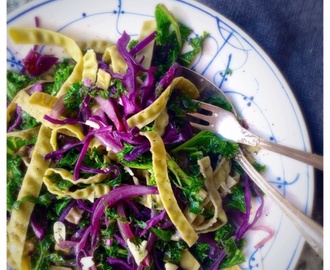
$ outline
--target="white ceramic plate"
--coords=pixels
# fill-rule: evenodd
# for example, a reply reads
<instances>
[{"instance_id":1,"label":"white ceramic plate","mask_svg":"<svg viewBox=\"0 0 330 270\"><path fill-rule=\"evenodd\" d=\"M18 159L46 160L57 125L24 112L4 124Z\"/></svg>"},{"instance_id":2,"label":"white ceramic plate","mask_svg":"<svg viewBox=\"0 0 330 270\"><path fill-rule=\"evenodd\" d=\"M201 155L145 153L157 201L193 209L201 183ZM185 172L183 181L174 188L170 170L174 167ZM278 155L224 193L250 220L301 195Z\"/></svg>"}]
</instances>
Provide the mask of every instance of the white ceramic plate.
<instances>
[{"instance_id":1,"label":"white ceramic plate","mask_svg":"<svg viewBox=\"0 0 330 270\"><path fill-rule=\"evenodd\" d=\"M200 58L196 60L193 67L199 72L220 86L236 106L237 111L247 122L251 130L265 138L270 139L282 144L310 152L310 143L303 117L295 99L288 85L278 70L269 58L257 44L236 25L219 14L195 1L173 0L154 1L148 0L99 0L95 1L87 0L37 0L29 3L8 15L7 26L35 26L35 17L39 18L41 27L51 29L67 35L77 40L98 39L107 39L115 42L125 30L133 38L139 34L142 21L153 18L155 4L163 2L177 18L193 29L196 34L202 34L205 30L211 35L206 44ZM242 269L293 269L300 255L304 241L293 225L286 218L277 207L265 198L266 202L263 216L257 225L272 229L275 235L260 249L253 248L261 239L268 235L264 230L255 230L246 235L247 243L245 250L247 261L242 265ZM314 177L312 168L296 161L262 150L256 155L256 159L267 166L268 170L265 176L289 200L304 213L311 215L314 190ZM20 59L25 56L31 46L14 46L8 38L7 55L8 68L15 69L21 67ZM229 70L233 71L230 75L225 72Z\"/></svg>"}]
</instances>

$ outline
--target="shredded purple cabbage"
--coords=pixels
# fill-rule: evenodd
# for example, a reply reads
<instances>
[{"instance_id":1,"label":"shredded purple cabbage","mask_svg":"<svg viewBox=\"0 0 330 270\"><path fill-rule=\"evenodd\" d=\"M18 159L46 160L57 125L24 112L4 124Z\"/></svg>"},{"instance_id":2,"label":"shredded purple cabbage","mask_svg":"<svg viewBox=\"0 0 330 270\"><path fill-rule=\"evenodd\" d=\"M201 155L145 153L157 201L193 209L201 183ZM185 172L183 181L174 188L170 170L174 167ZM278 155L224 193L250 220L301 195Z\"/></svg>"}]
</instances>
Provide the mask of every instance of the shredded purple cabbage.
<instances>
[{"instance_id":1,"label":"shredded purple cabbage","mask_svg":"<svg viewBox=\"0 0 330 270\"><path fill-rule=\"evenodd\" d=\"M123 120L126 120L120 117L117 112L119 111L118 108L111 99L106 99L106 100L99 96L98 95L95 99L101 107L103 111L109 118L113 123L118 131L124 131L125 129L125 127L123 123Z\"/></svg>"},{"instance_id":2,"label":"shredded purple cabbage","mask_svg":"<svg viewBox=\"0 0 330 270\"><path fill-rule=\"evenodd\" d=\"M72 149L80 153L73 167L73 180L79 180L81 173L102 174L107 174L107 180L112 180L120 177L120 168L115 164L99 168L85 166L83 162L91 143L95 139L110 152L117 153L121 152L126 144L130 144L135 148L123 157L127 161L133 161L142 155L150 151L150 142L140 134L140 129L128 127L126 120L132 115L149 106L159 95L180 73L180 65L176 62L172 64L166 73L157 81L155 75L158 67L151 67L147 69L143 67L143 57L139 62L135 59L136 55L155 39L156 32L152 33L130 50L127 49L131 37L124 31L117 43L118 51L127 64L127 70L125 75L114 73L109 66L98 57L98 66L111 75L112 79L120 79L127 93L122 93L116 98L105 98L98 95L94 96L87 94L83 99L74 117L62 118L62 113L66 110L64 106L64 97L60 97L49 115L45 115L44 119L55 125L81 125L85 138L81 141L67 135L59 135L62 143L60 148L47 154L44 158L55 163L59 161ZM136 185L132 183L113 187L111 191L92 202L81 200L73 200L64 208L57 220L68 223L64 219L73 207L78 207L87 213L89 220L89 225L81 228L76 224L71 224L67 226L75 232L70 239L61 242L59 246L64 249L69 248L73 249L76 262L68 264L81 269L80 261L83 257L92 256L101 244L102 239L101 232L104 228L110 228L111 222L106 213L106 209L113 208L118 216L117 225L119 232L114 234L114 239L105 239L105 245L111 247L116 242L124 248L128 249L127 240L146 236L148 255L138 268L130 252L126 261L118 258L107 257L107 261L110 265L124 269L141 269L153 265L158 269L163 269L164 262L160 262L154 247L159 237L149 231L153 228L166 229L173 227L173 223L168 218L167 212L140 207L133 201L144 195L158 194L157 187L142 185ZM235 237L235 241L241 240L247 231L251 229L260 217L262 213L264 201L259 189L250 180L248 176L244 173L244 193L246 208L245 213L235 212L234 214L238 227ZM49 55L43 55L32 49L23 61L26 72L34 77L47 71L57 62L57 58ZM171 119L162 138L166 146L182 143L194 136L194 131L189 123L178 128ZM197 242L209 244L208 257L213 263L210 269L218 269L226 254L225 249L220 249L219 245L210 234L201 234ZM31 219L31 228L38 239L43 239L45 235L46 224L33 215ZM252 195L250 187L254 189L261 202L251 223L250 220ZM145 227L132 226L128 215L128 211L133 211L134 216L145 223ZM173 189L179 205L183 210L188 204L177 194L181 194L181 188L174 185ZM21 109L18 105L16 111L18 116L7 130L12 131L21 123ZM31 87L29 94L38 91L43 91L41 83L37 83ZM89 88L89 93L96 89L88 79L83 82L85 87ZM116 94L116 89L111 85L110 90L110 96ZM92 110L90 104L94 102L98 104L98 109Z\"/></svg>"},{"instance_id":3,"label":"shredded purple cabbage","mask_svg":"<svg viewBox=\"0 0 330 270\"><path fill-rule=\"evenodd\" d=\"M120 259L108 257L108 259L107 259L110 265L121 267L119 268L125 270L130 270L132 269L130 265L129 265L124 261Z\"/></svg>"},{"instance_id":4,"label":"shredded purple cabbage","mask_svg":"<svg viewBox=\"0 0 330 270\"><path fill-rule=\"evenodd\" d=\"M244 171L244 178L243 176L244 186L244 194L246 209L245 213L242 213L241 218L242 219L242 223L238 229L237 233L236 234L235 239L238 240L242 239L244 235L257 221L260 217L262 213L264 203L263 198L260 192L255 184L250 179L246 173ZM250 188L251 185L254 189L254 190L258 196L261 200L261 204L260 204L252 221L253 222L249 222L250 217L251 213L252 201L252 196Z\"/></svg>"},{"instance_id":5,"label":"shredded purple cabbage","mask_svg":"<svg viewBox=\"0 0 330 270\"><path fill-rule=\"evenodd\" d=\"M147 221L147 225L144 229L140 234L140 237L144 235L148 232L150 228L155 226L161 221L165 220L166 216L167 216L167 212L164 210L163 209L159 215L154 215L151 219Z\"/></svg>"},{"instance_id":6,"label":"shredded purple cabbage","mask_svg":"<svg viewBox=\"0 0 330 270\"><path fill-rule=\"evenodd\" d=\"M154 41L155 38L157 33L158 32L154 31L133 47L129 52L133 57L142 50L153 41Z\"/></svg>"},{"instance_id":7,"label":"shredded purple cabbage","mask_svg":"<svg viewBox=\"0 0 330 270\"><path fill-rule=\"evenodd\" d=\"M93 210L93 214L91 218L92 229L91 233L92 239L96 238L98 231L100 227L100 220L104 213L106 207L110 207L120 200L125 199L130 197L134 197L149 194L158 194L158 189L155 187L144 186L132 185L128 185L126 186L122 186L116 187L112 190L108 194L101 197L94 205Z\"/></svg>"},{"instance_id":8,"label":"shredded purple cabbage","mask_svg":"<svg viewBox=\"0 0 330 270\"><path fill-rule=\"evenodd\" d=\"M40 211L38 212L33 212L33 214L31 216L31 227L35 235L39 240L43 240L46 234L46 230L48 225L48 220L45 218L40 218L40 216L45 213L43 213Z\"/></svg>"}]
</instances>

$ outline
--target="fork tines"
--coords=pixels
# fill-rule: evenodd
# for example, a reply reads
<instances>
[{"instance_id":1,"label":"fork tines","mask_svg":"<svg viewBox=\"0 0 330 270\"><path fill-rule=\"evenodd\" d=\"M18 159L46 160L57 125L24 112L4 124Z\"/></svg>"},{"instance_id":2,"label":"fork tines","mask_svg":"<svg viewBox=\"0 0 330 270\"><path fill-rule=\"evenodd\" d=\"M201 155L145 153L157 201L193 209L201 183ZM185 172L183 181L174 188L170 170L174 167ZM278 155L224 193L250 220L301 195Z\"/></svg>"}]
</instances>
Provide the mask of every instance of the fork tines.
<instances>
[{"instance_id":1,"label":"fork tines","mask_svg":"<svg viewBox=\"0 0 330 270\"><path fill-rule=\"evenodd\" d=\"M197 101L200 105L200 108L208 111L214 113L214 109L215 111L218 107L214 105L200 101L196 100L196 103Z\"/></svg>"},{"instance_id":2,"label":"fork tines","mask_svg":"<svg viewBox=\"0 0 330 270\"><path fill-rule=\"evenodd\" d=\"M212 121L214 121L214 117L217 117L216 113L212 111L213 108L213 111L215 106L214 106L204 102L199 101L195 100L200 104L200 108L199 112L193 113L188 113L188 118L192 126L198 129L206 129L213 130L214 128Z\"/></svg>"}]
</instances>

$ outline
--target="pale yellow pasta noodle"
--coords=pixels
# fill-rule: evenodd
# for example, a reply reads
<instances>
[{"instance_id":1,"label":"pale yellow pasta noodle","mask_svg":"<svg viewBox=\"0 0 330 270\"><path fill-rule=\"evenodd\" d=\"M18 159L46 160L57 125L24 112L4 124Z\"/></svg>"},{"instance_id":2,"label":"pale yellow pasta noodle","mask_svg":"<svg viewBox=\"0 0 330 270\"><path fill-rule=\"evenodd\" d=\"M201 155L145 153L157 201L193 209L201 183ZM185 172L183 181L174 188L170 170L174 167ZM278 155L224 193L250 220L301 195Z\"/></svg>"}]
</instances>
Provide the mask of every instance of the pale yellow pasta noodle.
<instances>
[{"instance_id":1,"label":"pale yellow pasta noodle","mask_svg":"<svg viewBox=\"0 0 330 270\"><path fill-rule=\"evenodd\" d=\"M69 77L62 85L56 96L56 97L60 97L64 95L71 86L73 83L80 82L82 77L83 65L83 59L81 58L76 64L74 68L74 69Z\"/></svg>"},{"instance_id":2,"label":"pale yellow pasta noodle","mask_svg":"<svg viewBox=\"0 0 330 270\"><path fill-rule=\"evenodd\" d=\"M52 107L58 99L57 98L42 92L35 92L30 96L24 91L20 91L15 98L15 102L26 112L30 115L34 117L38 122L40 122L46 126L52 128L51 145L53 146L54 150L57 149L56 144L56 137L58 133L61 133L69 136L73 136L77 138L81 141L85 137L82 132L80 124L70 125L72 124L57 125L50 122L44 119L44 115L50 114Z\"/></svg>"},{"instance_id":3,"label":"pale yellow pasta noodle","mask_svg":"<svg viewBox=\"0 0 330 270\"><path fill-rule=\"evenodd\" d=\"M31 44L46 45L50 45L62 47L66 49L68 53L76 62L80 61L82 57L82 53L79 47L74 40L62 34L49 30L40 28L32 27L13 27L9 29L9 34L13 42L20 44Z\"/></svg>"},{"instance_id":4,"label":"pale yellow pasta noodle","mask_svg":"<svg viewBox=\"0 0 330 270\"><path fill-rule=\"evenodd\" d=\"M7 126L9 124L10 120L14 117L16 110L16 104L15 102L11 102L7 108L7 114L6 112L7 119L6 117L7 122Z\"/></svg>"},{"instance_id":5,"label":"pale yellow pasta noodle","mask_svg":"<svg viewBox=\"0 0 330 270\"><path fill-rule=\"evenodd\" d=\"M209 157L208 156L198 160L199 167L200 165L200 170L202 174L205 179L204 183L206 188L208 192L208 196L204 201L208 199L212 202L214 213L213 217L209 219L205 223L198 225L200 226L195 227L195 230L198 231L205 229L209 227L214 223L216 222L222 203L221 197L215 188L213 178L213 170L211 166L211 161Z\"/></svg>"},{"instance_id":6,"label":"pale yellow pasta noodle","mask_svg":"<svg viewBox=\"0 0 330 270\"><path fill-rule=\"evenodd\" d=\"M168 175L166 160L166 152L164 144L161 138L156 131L147 131L142 133L142 135L146 136L149 141L151 145L152 160L154 173L160 197L163 205L167 212L169 217L177 229L180 235L185 242L190 246L194 244L198 238L197 234L192 227L183 214L181 210L178 205L177 201L174 195Z\"/></svg>"},{"instance_id":7,"label":"pale yellow pasta noodle","mask_svg":"<svg viewBox=\"0 0 330 270\"><path fill-rule=\"evenodd\" d=\"M35 92L30 96L29 101L29 103L32 105L42 106L48 109L52 109L53 105L59 100L57 98L46 93L42 92Z\"/></svg>"},{"instance_id":8,"label":"pale yellow pasta noodle","mask_svg":"<svg viewBox=\"0 0 330 270\"><path fill-rule=\"evenodd\" d=\"M181 258L179 264L180 268L184 270L196 270L200 269L200 265L199 263L191 253L187 250L183 250L182 253Z\"/></svg>"},{"instance_id":9,"label":"pale yellow pasta noodle","mask_svg":"<svg viewBox=\"0 0 330 270\"><path fill-rule=\"evenodd\" d=\"M231 160L225 157L222 157L219 163L215 169L214 172L213 176L215 184L216 189L218 190L221 186L223 182L225 182L229 175L231 168Z\"/></svg>"},{"instance_id":10,"label":"pale yellow pasta noodle","mask_svg":"<svg viewBox=\"0 0 330 270\"><path fill-rule=\"evenodd\" d=\"M56 102L56 98L44 93L38 92L33 93L32 97L25 91L20 91L16 96L15 100L14 101L17 105L21 107L21 109L33 117L40 123L44 124L49 127L53 127L53 124L48 121L44 119L44 115L48 114L50 113L52 109L52 105Z\"/></svg>"},{"instance_id":11,"label":"pale yellow pasta noodle","mask_svg":"<svg viewBox=\"0 0 330 270\"><path fill-rule=\"evenodd\" d=\"M107 40L89 40L85 41L78 41L77 44L83 52L89 49L93 49L95 52L100 54L104 52L107 47L114 45L115 44Z\"/></svg>"},{"instance_id":12,"label":"pale yellow pasta noodle","mask_svg":"<svg viewBox=\"0 0 330 270\"><path fill-rule=\"evenodd\" d=\"M44 126L43 125L40 129L38 138L35 147L36 151L33 151L30 164L24 177L22 185L18 195L18 200L19 200L26 196L38 197L42 184L42 178L49 165L49 161L45 160L44 156L52 150L49 142L51 133L50 129ZM9 265L15 269L21 269L21 265L25 240L30 217L34 207L34 204L30 202L22 202L17 210L13 210L7 227L7 256Z\"/></svg>"},{"instance_id":13,"label":"pale yellow pasta noodle","mask_svg":"<svg viewBox=\"0 0 330 270\"><path fill-rule=\"evenodd\" d=\"M158 132L160 136L163 136L165 134L166 126L168 125L169 121L169 116L167 112L167 108L165 108L155 120L154 122L154 126L153 126L157 132Z\"/></svg>"},{"instance_id":14,"label":"pale yellow pasta noodle","mask_svg":"<svg viewBox=\"0 0 330 270\"><path fill-rule=\"evenodd\" d=\"M136 55L137 62L140 62L142 59L142 66L147 69L150 68L154 50L154 46L155 40L151 42ZM154 20L148 20L143 22L141 30L139 36L139 41L141 41L147 37L151 34L156 31L156 21Z\"/></svg>"},{"instance_id":15,"label":"pale yellow pasta noodle","mask_svg":"<svg viewBox=\"0 0 330 270\"><path fill-rule=\"evenodd\" d=\"M111 64L111 65L113 72L123 74L125 74L127 69L127 64L125 60L122 57L117 48L118 47L114 45L106 48L102 57L102 60L106 62L107 63Z\"/></svg>"},{"instance_id":16,"label":"pale yellow pasta noodle","mask_svg":"<svg viewBox=\"0 0 330 270\"><path fill-rule=\"evenodd\" d=\"M42 92L34 92L30 97L26 91L19 91L14 100L15 103L21 107L23 111L24 111L33 117L39 122L43 124L48 127L52 128L56 133L59 132L70 136L74 135L81 140L84 138L79 124L73 125L68 124L59 126L50 122L44 118L45 115L49 115L51 111L53 106L57 100L57 98ZM52 135L52 143L54 146L54 135Z\"/></svg>"},{"instance_id":17,"label":"pale yellow pasta noodle","mask_svg":"<svg viewBox=\"0 0 330 270\"><path fill-rule=\"evenodd\" d=\"M16 101L18 97L19 99L20 92L24 92L27 93L27 92L31 87L33 85L30 85L20 90L15 96L7 108L7 124L8 124L15 113L16 109ZM51 82L50 81L50 80L40 80L39 83Z\"/></svg>"},{"instance_id":18,"label":"pale yellow pasta noodle","mask_svg":"<svg viewBox=\"0 0 330 270\"><path fill-rule=\"evenodd\" d=\"M81 142L85 137L85 135L83 134L81 126L78 124L73 125L69 124L65 124L63 125L59 125L53 128L52 131L50 141L51 146L52 144L53 150L57 150L58 149L57 144L57 135L60 134L64 134L69 136L74 137L80 140Z\"/></svg>"},{"instance_id":19,"label":"pale yellow pasta noodle","mask_svg":"<svg viewBox=\"0 0 330 270\"><path fill-rule=\"evenodd\" d=\"M50 30L39 28L20 27L20 28L13 27L9 29L9 34L12 39L15 43L22 44L30 44L51 45L61 47L63 47L73 59L76 63L75 67L73 71L69 77L63 84L57 94L57 98L58 97L62 96L68 89L72 84L72 83L81 81L83 68L83 59L81 50L77 44L74 40L66 36L56 32Z\"/></svg>"},{"instance_id":20,"label":"pale yellow pasta noodle","mask_svg":"<svg viewBox=\"0 0 330 270\"><path fill-rule=\"evenodd\" d=\"M214 178L215 174L211 166L209 157L204 157L198 161L200 166L200 170L205 179L204 183L207 193L207 195L202 203L202 207L203 207L214 212L213 217L208 219L202 215L198 215L194 213L190 212L188 208L184 209L184 214L198 234L203 233L214 231L220 228L227 223L227 216L225 212L222 207L222 199L220 194L215 185Z\"/></svg>"},{"instance_id":21,"label":"pale yellow pasta noodle","mask_svg":"<svg viewBox=\"0 0 330 270\"><path fill-rule=\"evenodd\" d=\"M101 69L98 69L97 75L97 79L95 84L96 86L101 88L105 90L109 88L111 80L111 75L107 72Z\"/></svg>"},{"instance_id":22,"label":"pale yellow pasta noodle","mask_svg":"<svg viewBox=\"0 0 330 270\"><path fill-rule=\"evenodd\" d=\"M96 58L96 54L94 50L90 49L84 54L83 59L83 71L82 78L83 80L88 79L90 80L91 84L94 84L96 80L98 67L98 63Z\"/></svg>"},{"instance_id":23,"label":"pale yellow pasta noodle","mask_svg":"<svg viewBox=\"0 0 330 270\"><path fill-rule=\"evenodd\" d=\"M153 121L162 113L166 106L171 93L174 89L178 89L187 94L193 99L197 99L199 95L199 91L193 83L183 77L176 77L172 82L166 89L153 103L143 110L132 116L127 120L128 125L131 127L137 126L140 129L147 125Z\"/></svg>"},{"instance_id":24,"label":"pale yellow pasta noodle","mask_svg":"<svg viewBox=\"0 0 330 270\"><path fill-rule=\"evenodd\" d=\"M224 226L227 223L228 219L226 214L224 210L221 210L218 215L217 220L213 225L207 228L199 231L198 232L199 234L217 231L218 230Z\"/></svg>"},{"instance_id":25,"label":"pale yellow pasta noodle","mask_svg":"<svg viewBox=\"0 0 330 270\"><path fill-rule=\"evenodd\" d=\"M231 188L239 182L240 175L234 176L234 177L230 175L231 167L231 160L224 157L223 156L221 160L215 169L214 172L214 176L213 176L215 184L215 187L219 192L222 197L224 197L229 193L231 192Z\"/></svg>"},{"instance_id":26,"label":"pale yellow pasta noodle","mask_svg":"<svg viewBox=\"0 0 330 270\"><path fill-rule=\"evenodd\" d=\"M39 130L40 130L40 126L38 126L36 127L24 130L15 131L7 133L7 137L16 137L25 140L31 141L38 136ZM29 152L29 150L27 146L23 146L16 150L15 153L16 154L20 156L25 166L29 166L30 162L31 159L29 155L27 155L25 154ZM9 152L9 149L7 149L7 152Z\"/></svg>"},{"instance_id":27,"label":"pale yellow pasta noodle","mask_svg":"<svg viewBox=\"0 0 330 270\"><path fill-rule=\"evenodd\" d=\"M33 137L37 136L39 132L40 128L40 126L38 126L36 127L24 130L16 131L11 132L7 133L7 137L16 137L20 138L24 140L29 140L33 139Z\"/></svg>"},{"instance_id":28,"label":"pale yellow pasta noodle","mask_svg":"<svg viewBox=\"0 0 330 270\"><path fill-rule=\"evenodd\" d=\"M47 188L50 193L57 195L61 197L70 197L76 199L88 199L92 201L96 198L98 198L106 194L110 191L110 186L106 184L99 184L108 176L105 174L97 174L85 179L81 178L74 181L73 175L65 169L56 168L49 168L45 173L44 178L43 176L43 181ZM64 181L69 181L73 185L77 186L79 184L85 184L89 186L80 188L74 191L70 191L68 187L64 188L62 187L58 187L56 182L52 179L58 175Z\"/></svg>"}]
</instances>

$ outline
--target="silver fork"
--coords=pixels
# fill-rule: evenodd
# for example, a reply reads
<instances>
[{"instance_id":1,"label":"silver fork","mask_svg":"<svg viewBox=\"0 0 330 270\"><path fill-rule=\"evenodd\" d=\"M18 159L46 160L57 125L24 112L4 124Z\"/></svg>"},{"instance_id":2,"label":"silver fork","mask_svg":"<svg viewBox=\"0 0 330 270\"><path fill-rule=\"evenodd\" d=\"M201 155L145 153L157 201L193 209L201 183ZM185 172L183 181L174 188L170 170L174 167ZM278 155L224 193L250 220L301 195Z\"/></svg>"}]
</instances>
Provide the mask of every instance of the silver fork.
<instances>
[{"instance_id":1,"label":"silver fork","mask_svg":"<svg viewBox=\"0 0 330 270\"><path fill-rule=\"evenodd\" d=\"M260 137L241 126L236 116L232 113L222 108L206 103L199 101L195 101L201 104L201 109L205 111L205 113L198 112L196 113L190 113L190 122L193 127L203 130L210 130L217 133L220 137L230 141L252 146L254 146L269 150L303 162L321 170L323 170L323 157L315 154L309 153L268 141Z\"/></svg>"},{"instance_id":2,"label":"silver fork","mask_svg":"<svg viewBox=\"0 0 330 270\"><path fill-rule=\"evenodd\" d=\"M217 133L222 137L228 140L249 145L262 147L279 153L283 153L292 157L290 153L295 152L294 157L307 163L311 163L316 167L323 168L323 163L318 156L310 154L283 146L278 147L278 145L273 143L268 142L242 127L234 114L224 109L199 101L195 101L201 103L201 108L210 114L194 113L189 114L191 117L190 122L195 128L205 130L210 130ZM235 159L257 185L283 212L293 223L305 239L321 258L323 258L323 227L297 209L288 201L267 181L255 169L245 156L241 148L239 148L239 151L235 158ZM200 120L205 121L202 124Z\"/></svg>"},{"instance_id":3,"label":"silver fork","mask_svg":"<svg viewBox=\"0 0 330 270\"><path fill-rule=\"evenodd\" d=\"M305 239L321 258L323 258L323 227L296 208L287 200L256 170L245 156L241 148L239 148L239 152L235 157L235 159L242 168L265 194L267 196L275 203L292 222L300 232ZM233 114L227 111L220 113L224 110L218 108L213 112L218 114L216 115L206 117L205 115L195 114L195 121L199 117L203 117L206 124L201 126L200 120L191 122L195 127L202 129L208 129L214 132L218 132L221 124L226 128L226 136L228 140L238 141L244 137L242 134L247 134L247 139L242 139L250 142L254 145L260 146L262 139L248 131L246 129L242 131L242 127L239 123L236 117L237 114L233 105ZM219 88L199 74L186 67L182 67L181 75L193 82L203 96L211 96L216 94L221 96L227 102L232 105L230 101L223 92ZM209 114L213 114L212 105L208 104L204 106L204 110L209 111ZM234 140L231 136L235 131L241 135L236 135Z\"/></svg>"}]
</instances>

